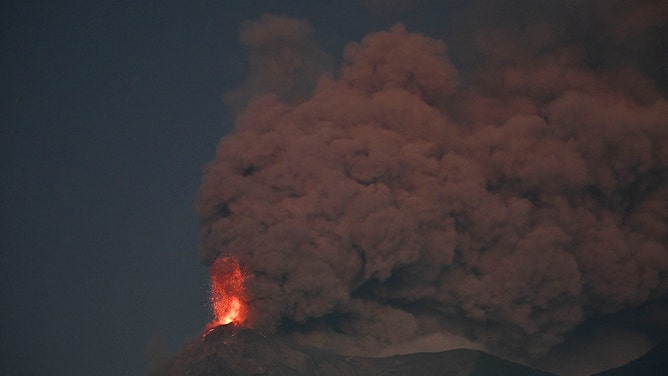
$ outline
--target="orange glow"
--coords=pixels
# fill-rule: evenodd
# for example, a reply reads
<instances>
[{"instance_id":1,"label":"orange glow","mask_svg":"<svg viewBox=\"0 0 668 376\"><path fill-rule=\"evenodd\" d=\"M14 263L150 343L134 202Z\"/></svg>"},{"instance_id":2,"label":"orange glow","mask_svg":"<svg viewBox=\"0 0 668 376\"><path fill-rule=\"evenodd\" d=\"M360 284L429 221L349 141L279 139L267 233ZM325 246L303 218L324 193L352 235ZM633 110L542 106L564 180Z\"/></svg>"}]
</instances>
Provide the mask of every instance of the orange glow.
<instances>
[{"instance_id":1,"label":"orange glow","mask_svg":"<svg viewBox=\"0 0 668 376\"><path fill-rule=\"evenodd\" d=\"M210 268L211 284L211 295L210 299L214 318L206 327L204 334L205 336L216 327L229 324L238 325L242 325L245 321L247 317L247 310L244 283L246 276L241 269L237 259L229 256L216 259Z\"/></svg>"}]
</instances>

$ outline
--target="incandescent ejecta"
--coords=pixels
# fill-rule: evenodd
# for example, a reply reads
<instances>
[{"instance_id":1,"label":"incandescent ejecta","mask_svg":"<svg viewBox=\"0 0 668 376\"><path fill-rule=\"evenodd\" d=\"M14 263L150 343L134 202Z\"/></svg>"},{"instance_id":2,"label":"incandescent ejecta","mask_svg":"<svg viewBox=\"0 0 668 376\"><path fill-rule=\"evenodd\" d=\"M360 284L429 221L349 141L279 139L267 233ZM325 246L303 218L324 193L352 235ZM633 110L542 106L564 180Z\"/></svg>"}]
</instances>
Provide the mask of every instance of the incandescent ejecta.
<instances>
[{"instance_id":1,"label":"incandescent ejecta","mask_svg":"<svg viewBox=\"0 0 668 376\"><path fill-rule=\"evenodd\" d=\"M244 284L246 277L237 260L231 257L221 257L216 259L210 267L211 283L211 307L214 318L207 326L204 333L204 337L217 326L232 324L236 326L244 324L247 316L247 308L246 304L247 298L245 292Z\"/></svg>"},{"instance_id":2,"label":"incandescent ejecta","mask_svg":"<svg viewBox=\"0 0 668 376\"><path fill-rule=\"evenodd\" d=\"M306 342L350 354L378 355L384 348L436 333L477 342L489 350L517 356L542 356L586 319L665 298L668 290L668 102L660 90L630 65L593 70L581 49L553 43L537 54L492 34L479 34L477 48L488 56L484 63L461 70L450 61L446 42L409 31L400 24L347 45L340 71L311 81L281 82L278 89L254 88L256 94L238 115L235 131L220 140L214 160L206 167L198 197L203 261L215 264L231 257L248 272L241 297L248 325L267 333L281 332ZM264 44L280 46L270 52L285 57L308 48L299 38L310 40L312 31L302 20L269 16L245 26ZM322 55L286 60L294 70L318 71ZM284 35L272 29L279 21L299 31Z\"/></svg>"}]
</instances>

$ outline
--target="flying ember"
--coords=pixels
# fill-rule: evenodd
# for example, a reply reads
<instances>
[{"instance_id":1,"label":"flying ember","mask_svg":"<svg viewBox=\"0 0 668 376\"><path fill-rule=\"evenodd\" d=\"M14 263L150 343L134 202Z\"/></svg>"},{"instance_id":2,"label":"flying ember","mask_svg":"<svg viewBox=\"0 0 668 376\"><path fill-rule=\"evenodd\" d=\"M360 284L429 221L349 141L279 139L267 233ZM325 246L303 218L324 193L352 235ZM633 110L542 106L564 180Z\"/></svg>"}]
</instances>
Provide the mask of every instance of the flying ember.
<instances>
[{"instance_id":1,"label":"flying ember","mask_svg":"<svg viewBox=\"0 0 668 376\"><path fill-rule=\"evenodd\" d=\"M247 308L245 304L245 300L244 281L246 277L241 269L237 259L228 256L217 258L210 267L211 285L211 297L210 297L214 318L206 327L204 335L216 327L229 324L238 325L243 324L247 316Z\"/></svg>"}]
</instances>

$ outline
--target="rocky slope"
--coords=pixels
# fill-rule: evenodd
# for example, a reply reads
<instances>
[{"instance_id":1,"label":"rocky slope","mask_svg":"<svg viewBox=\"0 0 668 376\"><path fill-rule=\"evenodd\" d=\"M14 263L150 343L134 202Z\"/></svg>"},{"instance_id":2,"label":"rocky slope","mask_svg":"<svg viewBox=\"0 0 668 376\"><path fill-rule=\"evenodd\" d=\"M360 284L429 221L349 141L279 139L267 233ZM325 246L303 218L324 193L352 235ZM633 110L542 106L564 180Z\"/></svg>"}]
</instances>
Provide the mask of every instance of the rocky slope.
<instances>
[{"instance_id":1,"label":"rocky slope","mask_svg":"<svg viewBox=\"0 0 668 376\"><path fill-rule=\"evenodd\" d=\"M664 341L653 348L647 353L641 357L623 366L612 369L593 375L594 376L662 376L668 374L668 341Z\"/></svg>"},{"instance_id":2,"label":"rocky slope","mask_svg":"<svg viewBox=\"0 0 668 376\"><path fill-rule=\"evenodd\" d=\"M181 351L157 369L151 372L151 376L174 375L204 376L239 375L388 375L499 376L511 375L528 376L546 376L551 374L502 359L480 351L462 349L437 353L420 353L382 358L365 358L344 356L330 353L316 348L299 345L280 337L265 337L256 331L245 329L236 329L231 326L221 326L212 331L205 338L191 342Z\"/></svg>"}]
</instances>

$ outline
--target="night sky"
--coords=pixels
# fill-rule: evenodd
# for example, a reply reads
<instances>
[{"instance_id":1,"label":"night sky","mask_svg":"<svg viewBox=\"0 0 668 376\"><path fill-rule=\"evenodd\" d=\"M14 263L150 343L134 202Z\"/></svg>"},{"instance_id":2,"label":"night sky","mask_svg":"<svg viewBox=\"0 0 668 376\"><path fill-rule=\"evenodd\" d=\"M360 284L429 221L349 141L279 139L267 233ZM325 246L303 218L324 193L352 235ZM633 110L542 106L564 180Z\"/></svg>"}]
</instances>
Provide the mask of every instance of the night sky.
<instances>
[{"instance_id":1,"label":"night sky","mask_svg":"<svg viewBox=\"0 0 668 376\"><path fill-rule=\"evenodd\" d=\"M4 2L1 8L2 94L2 290L5 303L2 315L2 374L93 374L106 375L139 374L148 368L144 349L150 341L162 341L170 353L200 331L208 319L206 270L198 261L197 221L192 207L204 164L212 159L217 141L231 129L232 123L222 100L223 93L238 84L246 73L245 53L238 41L240 23L268 12L285 13L318 21L329 45L340 50L344 41L363 35L359 24L366 16L361 7L325 6L311 2L285 4L281 1L243 2L209 1L194 5L175 1L88 2L84 1L48 2ZM348 22L345 33L338 25L343 18Z\"/></svg>"},{"instance_id":2,"label":"night sky","mask_svg":"<svg viewBox=\"0 0 668 376\"><path fill-rule=\"evenodd\" d=\"M199 333L209 319L207 303L208 274L199 257L198 222L194 205L204 165L214 158L218 141L233 130L233 114L224 103L223 95L241 84L248 75L247 53L238 38L242 22L259 19L264 13L307 19L315 30L316 38L337 68L341 63L343 50L347 42L361 40L367 33L387 29L400 20L412 31L443 39L450 47L450 60L464 76L477 56L466 37L457 37L457 17L466 2L452 1L446 11L428 1L394 1L392 8L378 6L376 1L259 1L251 2L206 1L193 4L178 1L64 2L10 1L0 5L1 88L2 192L2 313L0 323L0 373L7 375L129 375L146 373L154 359L174 352ZM654 83L665 100L666 71L659 61L667 54L651 41L639 51L640 71ZM619 56L613 43L593 46L588 58L593 66L600 66L599 56ZM529 16L516 9L500 18L504 22ZM495 17L498 7L488 13L481 12L479 24Z\"/></svg>"}]
</instances>

